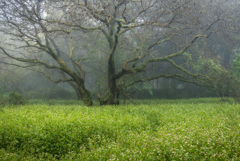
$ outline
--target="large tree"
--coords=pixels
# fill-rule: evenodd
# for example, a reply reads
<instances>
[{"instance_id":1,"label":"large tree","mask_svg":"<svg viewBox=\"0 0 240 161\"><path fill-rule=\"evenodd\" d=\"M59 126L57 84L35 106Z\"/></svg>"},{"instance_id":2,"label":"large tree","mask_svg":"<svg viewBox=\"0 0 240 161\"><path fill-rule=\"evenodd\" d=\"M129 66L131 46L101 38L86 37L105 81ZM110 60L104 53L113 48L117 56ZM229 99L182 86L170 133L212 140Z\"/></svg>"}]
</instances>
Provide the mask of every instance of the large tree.
<instances>
[{"instance_id":1,"label":"large tree","mask_svg":"<svg viewBox=\"0 0 240 161\"><path fill-rule=\"evenodd\" d=\"M141 82L145 82L162 77L176 79L182 81L194 83L199 85L204 84L206 85L209 78L201 73L193 73L178 62L187 50L195 44L199 37L204 42L210 37L212 33L216 32L222 28L226 29L223 20L231 14L227 14L226 3L223 1L216 3L207 0L208 6L204 6L204 2L200 1L185 0L175 1L144 0L134 1L125 0L121 1L110 0L106 1L67 1L66 5L62 5L61 9L68 12L63 16L65 21L54 21L52 22L63 27L59 32L71 33L74 30L94 31L102 37L108 42L107 57L107 73L109 90L104 100L99 96L101 104L118 104L119 95L124 93L124 89L131 86L136 83ZM148 74L147 70L149 65L154 63L166 63L174 68L173 72L165 73L158 71L153 74ZM205 45L201 41L196 43L201 46ZM66 29L71 26L71 29Z\"/></svg>"},{"instance_id":2,"label":"large tree","mask_svg":"<svg viewBox=\"0 0 240 161\"><path fill-rule=\"evenodd\" d=\"M183 0L98 0L44 0L46 1L34 0L30 1L24 0L11 0L1 2L1 30L4 34L9 35L9 42L1 46L2 53L18 61L40 66L50 69L55 69L61 72L60 80L56 80L48 75L43 70L39 71L54 82L71 82L72 86L81 94L86 105L91 106L92 102L90 94L84 85L85 79L85 69L89 66L83 62L92 55L98 54L98 48L89 42L91 50L88 54L79 48L82 44L83 39L92 35L97 39L104 37L109 46L103 51L107 54L106 62L108 90L103 98L99 94L100 104L119 104L119 95L125 94L124 90L139 82L148 82L154 79L161 78L170 78L201 85L208 85L209 77L199 72L197 73L192 72L184 61L184 55L186 58L186 51L190 51L190 47L203 47L211 35L222 29L226 29L226 18L231 16L231 12L228 9L231 4L224 0L213 2L209 1ZM150 65L157 64L161 64L171 67L168 73L159 70L149 74L148 70ZM72 45L65 50L63 42L67 39L66 45ZM23 53L29 51L31 55ZM90 58L87 63L92 63Z\"/></svg>"}]
</instances>

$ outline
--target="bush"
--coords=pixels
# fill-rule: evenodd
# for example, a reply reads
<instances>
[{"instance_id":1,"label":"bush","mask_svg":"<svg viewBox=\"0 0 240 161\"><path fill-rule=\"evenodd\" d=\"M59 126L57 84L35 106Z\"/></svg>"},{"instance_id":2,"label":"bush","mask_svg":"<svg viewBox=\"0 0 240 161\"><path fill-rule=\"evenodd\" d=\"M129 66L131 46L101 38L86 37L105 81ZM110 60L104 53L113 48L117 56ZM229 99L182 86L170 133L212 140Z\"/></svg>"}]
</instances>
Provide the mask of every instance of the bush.
<instances>
[{"instance_id":1,"label":"bush","mask_svg":"<svg viewBox=\"0 0 240 161\"><path fill-rule=\"evenodd\" d=\"M240 84L239 77L234 74L231 70L222 70L224 71L219 71L218 75L216 75L215 82L215 86L214 88L215 90L222 99L223 103L225 101L224 98L225 97L230 97L234 98L235 102L235 103L239 103L240 93Z\"/></svg>"},{"instance_id":2,"label":"bush","mask_svg":"<svg viewBox=\"0 0 240 161\"><path fill-rule=\"evenodd\" d=\"M219 99L203 98L205 99L177 100L151 100L137 101L136 105L130 104L123 106L97 106L90 108L83 106L70 105L66 106L60 105L56 106L42 105L28 105L17 108L6 107L0 110L0 160L106 160L240 160L239 146L240 144L240 128L239 124L240 120L240 106L232 103L219 103Z\"/></svg>"},{"instance_id":3,"label":"bush","mask_svg":"<svg viewBox=\"0 0 240 161\"><path fill-rule=\"evenodd\" d=\"M13 92L9 94L9 104L18 105L24 105L28 102L27 101L26 97L25 97L22 95L14 91Z\"/></svg>"},{"instance_id":4,"label":"bush","mask_svg":"<svg viewBox=\"0 0 240 161\"><path fill-rule=\"evenodd\" d=\"M8 97L4 96L2 98L1 96L0 103L0 107L4 107L7 103L8 101Z\"/></svg>"}]
</instances>

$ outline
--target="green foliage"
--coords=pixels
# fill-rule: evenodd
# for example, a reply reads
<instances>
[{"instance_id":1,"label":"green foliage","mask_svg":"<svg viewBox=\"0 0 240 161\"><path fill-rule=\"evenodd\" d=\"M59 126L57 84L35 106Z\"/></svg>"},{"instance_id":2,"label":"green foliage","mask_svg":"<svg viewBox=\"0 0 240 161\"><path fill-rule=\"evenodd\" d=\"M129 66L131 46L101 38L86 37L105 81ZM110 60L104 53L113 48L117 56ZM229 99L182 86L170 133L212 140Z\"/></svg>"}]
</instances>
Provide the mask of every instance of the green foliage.
<instances>
[{"instance_id":1,"label":"green foliage","mask_svg":"<svg viewBox=\"0 0 240 161\"><path fill-rule=\"evenodd\" d=\"M183 55L185 59L187 62L191 62L192 60L192 54L191 54L188 52L184 52Z\"/></svg>"},{"instance_id":2,"label":"green foliage","mask_svg":"<svg viewBox=\"0 0 240 161\"><path fill-rule=\"evenodd\" d=\"M13 92L9 94L9 104L14 105L24 105L28 102L27 101L26 97L25 97L22 95L14 91Z\"/></svg>"},{"instance_id":3,"label":"green foliage","mask_svg":"<svg viewBox=\"0 0 240 161\"><path fill-rule=\"evenodd\" d=\"M215 88L222 97L227 96L235 97L233 98L236 100L234 101L239 103L240 101L240 74L240 60L239 49L232 51L236 54L233 57L233 62L231 68L227 69L229 70L223 68L216 70L215 69L215 73L210 73L214 76L215 76L216 83L215 84Z\"/></svg>"},{"instance_id":4,"label":"green foliage","mask_svg":"<svg viewBox=\"0 0 240 161\"><path fill-rule=\"evenodd\" d=\"M55 105L55 101L53 100L49 100L48 103L50 105Z\"/></svg>"},{"instance_id":5,"label":"green foliage","mask_svg":"<svg viewBox=\"0 0 240 161\"><path fill-rule=\"evenodd\" d=\"M233 97L235 100L235 102L240 102L240 80L238 75L240 67L240 57L236 55L233 60L233 62L232 67L228 69L221 65L220 59L222 59L220 57L216 57L213 59L207 58L200 56L199 56L197 64L194 65L193 68L197 73L205 73L211 80L211 82L210 83L220 98L221 96L223 101L224 97Z\"/></svg>"},{"instance_id":6,"label":"green foliage","mask_svg":"<svg viewBox=\"0 0 240 161\"><path fill-rule=\"evenodd\" d=\"M215 57L217 58L213 59L206 57L199 56L197 59L197 63L193 63L192 65L194 70L199 73L201 73L205 71L205 69L207 73L211 73L212 74L216 72L224 70L223 69L223 68L220 63L219 61L220 57Z\"/></svg>"},{"instance_id":7,"label":"green foliage","mask_svg":"<svg viewBox=\"0 0 240 161\"><path fill-rule=\"evenodd\" d=\"M237 100L238 97L240 97L240 83L237 77L230 71L222 71L219 75L217 79L216 85L215 88L222 97L227 96L233 97Z\"/></svg>"},{"instance_id":8,"label":"green foliage","mask_svg":"<svg viewBox=\"0 0 240 161\"><path fill-rule=\"evenodd\" d=\"M122 106L106 106L89 108L85 106L71 105L65 106L57 105L53 106L45 105L28 105L17 108L5 107L0 112L0 160L240 160L240 128L239 124L240 120L240 107L232 103L219 103L219 99L211 99L172 100L150 100L138 101L135 105L129 104Z\"/></svg>"},{"instance_id":9,"label":"green foliage","mask_svg":"<svg viewBox=\"0 0 240 161\"><path fill-rule=\"evenodd\" d=\"M4 96L0 99L0 107L4 107L8 102L8 97Z\"/></svg>"},{"instance_id":10,"label":"green foliage","mask_svg":"<svg viewBox=\"0 0 240 161\"><path fill-rule=\"evenodd\" d=\"M234 55L233 58L232 68L234 75L238 76L239 78L240 74L240 49L237 49L233 50Z\"/></svg>"}]
</instances>

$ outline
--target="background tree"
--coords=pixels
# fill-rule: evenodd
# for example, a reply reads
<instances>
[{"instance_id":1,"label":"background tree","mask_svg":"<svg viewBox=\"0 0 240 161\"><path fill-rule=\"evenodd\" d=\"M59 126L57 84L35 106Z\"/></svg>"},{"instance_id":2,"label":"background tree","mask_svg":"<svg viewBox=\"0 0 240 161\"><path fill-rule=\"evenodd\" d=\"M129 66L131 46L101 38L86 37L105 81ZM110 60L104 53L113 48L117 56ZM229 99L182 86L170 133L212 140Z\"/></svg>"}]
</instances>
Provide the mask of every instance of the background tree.
<instances>
[{"instance_id":1,"label":"background tree","mask_svg":"<svg viewBox=\"0 0 240 161\"><path fill-rule=\"evenodd\" d=\"M23 63L8 63L16 66L28 68L28 67L41 73L45 76L51 80L56 83L63 82L74 82L77 87L77 89L81 94L83 98L84 103L89 106L93 105L90 93L85 87L84 83L85 81L85 71L81 64L82 60L83 62L84 55L78 53L80 59L76 59L72 56L76 53L69 51L66 55L60 52L56 46L58 45L55 41L57 38L62 39L61 35L59 35L57 31L53 31L51 25L45 20L51 21L53 17L45 15L45 9L41 3L37 0L32 1L18 0L13 0L9 1L1 1L0 22L1 20L1 32L8 36L6 42L2 42L0 48L2 52L1 53L17 61ZM53 77L49 75L46 69L54 69L62 72L66 74L66 78L58 77ZM65 63L67 59L69 63ZM55 19L60 18L58 17L54 17ZM36 66L36 68L32 67Z\"/></svg>"}]
</instances>

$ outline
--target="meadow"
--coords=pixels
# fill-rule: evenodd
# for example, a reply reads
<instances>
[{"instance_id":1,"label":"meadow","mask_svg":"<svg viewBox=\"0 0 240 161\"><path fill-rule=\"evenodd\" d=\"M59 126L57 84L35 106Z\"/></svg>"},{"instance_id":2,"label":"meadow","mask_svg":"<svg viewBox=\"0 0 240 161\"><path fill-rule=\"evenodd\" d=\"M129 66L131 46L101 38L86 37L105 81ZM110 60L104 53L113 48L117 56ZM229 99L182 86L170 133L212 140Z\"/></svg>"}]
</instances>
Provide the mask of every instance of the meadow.
<instances>
[{"instance_id":1,"label":"meadow","mask_svg":"<svg viewBox=\"0 0 240 161\"><path fill-rule=\"evenodd\" d=\"M199 99L165 100L138 100L134 103L129 102L125 105L115 106L101 106L87 107L76 101L53 101L49 103L45 103L37 100L30 101L28 105L20 106L12 106L8 105L0 108L0 160L88 160L240 160L240 105L235 103L231 100L222 103L219 98L201 98Z\"/></svg>"}]
</instances>

